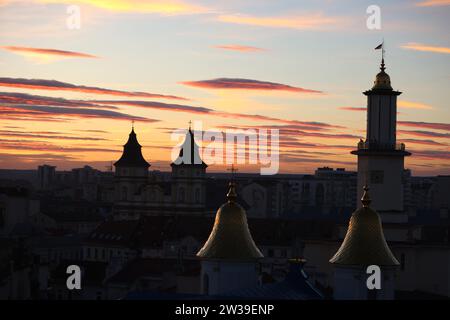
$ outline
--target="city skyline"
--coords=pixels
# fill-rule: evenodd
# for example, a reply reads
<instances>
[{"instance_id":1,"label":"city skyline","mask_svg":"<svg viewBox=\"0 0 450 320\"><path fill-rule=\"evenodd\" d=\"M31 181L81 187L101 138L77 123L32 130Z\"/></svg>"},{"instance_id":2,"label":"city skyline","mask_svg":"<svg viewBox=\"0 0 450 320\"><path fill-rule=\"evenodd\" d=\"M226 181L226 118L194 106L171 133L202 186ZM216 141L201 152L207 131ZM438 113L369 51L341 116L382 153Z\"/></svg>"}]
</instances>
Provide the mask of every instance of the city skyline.
<instances>
[{"instance_id":1,"label":"city skyline","mask_svg":"<svg viewBox=\"0 0 450 320\"><path fill-rule=\"evenodd\" d=\"M254 1L244 5L234 1L225 3L208 1L187 2L129 1L52 1L0 1L1 30L0 35L0 106L2 113L0 136L0 166L5 169L30 169L44 163L67 169L87 164L102 169L119 158L133 122L146 160L152 164L152 169L169 170L171 148L177 144L169 139L171 130L188 127L188 121L202 121L205 130L264 128L280 128L280 173L310 173L322 165L356 170L356 159L350 152L365 135L366 99L362 92L371 88L380 63L380 53L372 49L384 39L386 47L386 66L395 90L401 91L397 127L399 142L404 142L412 154L404 165L418 175L448 174L450 125L448 119L449 48L445 14L450 9L448 1L380 2L382 21L381 30L368 30L366 24L368 2L339 4L335 1L266 3L263 9ZM80 6L81 29L69 30L66 25L67 7L73 4ZM225 167L211 166L209 171L223 171ZM412 20L426 24L428 28L419 28Z\"/></svg>"}]
</instances>

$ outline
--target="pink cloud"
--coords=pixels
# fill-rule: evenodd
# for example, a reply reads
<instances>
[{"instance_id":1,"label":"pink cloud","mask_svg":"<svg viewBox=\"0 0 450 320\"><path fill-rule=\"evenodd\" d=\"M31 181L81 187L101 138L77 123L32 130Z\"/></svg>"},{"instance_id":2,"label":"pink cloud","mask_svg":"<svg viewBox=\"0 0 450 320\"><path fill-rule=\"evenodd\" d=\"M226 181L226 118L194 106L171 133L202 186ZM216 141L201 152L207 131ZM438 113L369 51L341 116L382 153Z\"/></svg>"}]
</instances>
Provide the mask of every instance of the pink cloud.
<instances>
[{"instance_id":1,"label":"pink cloud","mask_svg":"<svg viewBox=\"0 0 450 320\"><path fill-rule=\"evenodd\" d=\"M251 90L274 91L285 91L301 93L311 93L320 94L324 92L315 90L292 86L284 84L276 83L272 82L238 78L216 78L218 79L195 81L186 81L181 83L188 86L203 88L208 89L230 89Z\"/></svg>"}]
</instances>

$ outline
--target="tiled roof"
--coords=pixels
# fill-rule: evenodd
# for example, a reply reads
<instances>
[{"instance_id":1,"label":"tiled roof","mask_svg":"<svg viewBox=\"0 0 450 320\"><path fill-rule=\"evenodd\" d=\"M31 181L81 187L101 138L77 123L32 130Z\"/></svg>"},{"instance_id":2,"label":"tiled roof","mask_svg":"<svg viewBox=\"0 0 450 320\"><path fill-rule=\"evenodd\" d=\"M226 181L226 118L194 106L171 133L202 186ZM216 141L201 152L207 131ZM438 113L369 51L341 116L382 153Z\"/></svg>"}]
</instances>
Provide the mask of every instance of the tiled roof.
<instances>
[{"instance_id":1,"label":"tiled roof","mask_svg":"<svg viewBox=\"0 0 450 320\"><path fill-rule=\"evenodd\" d=\"M146 216L136 221L107 221L103 223L86 238L85 242L89 244L149 248L157 248L162 247L164 241L175 241L187 237L192 237L203 244L208 238L214 223L214 217L187 216ZM294 240L298 237L305 239L333 239L335 228L335 223L327 221L301 220L294 220L254 219L248 218L248 224L254 240L257 245L274 246L287 246L292 245Z\"/></svg>"},{"instance_id":2,"label":"tiled roof","mask_svg":"<svg viewBox=\"0 0 450 320\"><path fill-rule=\"evenodd\" d=\"M168 272L173 272L177 274L198 276L200 272L200 262L197 260L184 260L180 261L176 259L148 258L139 258L131 261L120 271L107 280L107 283L111 284L112 283L131 284L140 278L147 277L157 277L162 276L163 273Z\"/></svg>"}]
</instances>

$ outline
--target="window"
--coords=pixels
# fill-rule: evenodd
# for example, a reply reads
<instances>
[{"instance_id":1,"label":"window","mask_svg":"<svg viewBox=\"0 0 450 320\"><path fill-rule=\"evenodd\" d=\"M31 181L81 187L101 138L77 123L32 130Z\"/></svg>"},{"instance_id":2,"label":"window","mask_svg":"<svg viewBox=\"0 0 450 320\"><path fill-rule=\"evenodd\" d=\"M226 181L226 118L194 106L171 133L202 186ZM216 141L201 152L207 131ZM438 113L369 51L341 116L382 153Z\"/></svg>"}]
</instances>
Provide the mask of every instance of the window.
<instances>
[{"instance_id":1,"label":"window","mask_svg":"<svg viewBox=\"0 0 450 320\"><path fill-rule=\"evenodd\" d=\"M274 255L274 250L273 249L269 249L268 251L268 255L269 257L273 257Z\"/></svg>"},{"instance_id":2,"label":"window","mask_svg":"<svg viewBox=\"0 0 450 320\"><path fill-rule=\"evenodd\" d=\"M87 258L90 258L91 256L91 248L87 248Z\"/></svg>"}]
</instances>

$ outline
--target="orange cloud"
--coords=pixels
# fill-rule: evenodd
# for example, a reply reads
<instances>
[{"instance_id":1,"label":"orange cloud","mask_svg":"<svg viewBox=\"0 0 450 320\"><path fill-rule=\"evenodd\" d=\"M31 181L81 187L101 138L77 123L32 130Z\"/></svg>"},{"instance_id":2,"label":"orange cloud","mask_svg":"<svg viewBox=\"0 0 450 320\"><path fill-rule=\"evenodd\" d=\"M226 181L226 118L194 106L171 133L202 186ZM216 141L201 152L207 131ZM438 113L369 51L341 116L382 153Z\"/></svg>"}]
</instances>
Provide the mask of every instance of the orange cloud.
<instances>
[{"instance_id":1,"label":"orange cloud","mask_svg":"<svg viewBox=\"0 0 450 320\"><path fill-rule=\"evenodd\" d=\"M429 105L421 103L414 102L402 100L399 100L398 103L398 107L402 108L413 109L417 109L428 110L433 109L433 107Z\"/></svg>"},{"instance_id":2,"label":"orange cloud","mask_svg":"<svg viewBox=\"0 0 450 320\"><path fill-rule=\"evenodd\" d=\"M354 111L365 111L368 109L364 107L339 107L339 110Z\"/></svg>"},{"instance_id":3,"label":"orange cloud","mask_svg":"<svg viewBox=\"0 0 450 320\"><path fill-rule=\"evenodd\" d=\"M413 136L422 137L441 138L450 138L450 134L448 133L441 133L429 131L415 130L409 131L411 130L398 130L397 132L401 135Z\"/></svg>"},{"instance_id":4,"label":"orange cloud","mask_svg":"<svg viewBox=\"0 0 450 320\"><path fill-rule=\"evenodd\" d=\"M433 123L425 122L405 121L399 121L396 123L400 126L414 127L431 129L442 130L450 131L450 124L444 123Z\"/></svg>"},{"instance_id":5,"label":"orange cloud","mask_svg":"<svg viewBox=\"0 0 450 320\"><path fill-rule=\"evenodd\" d=\"M130 115L120 112L102 109L88 108L59 107L39 105L17 105L0 106L0 112L2 115L2 119L15 120L20 120L33 119L36 121L40 121L42 116L46 120L49 116L55 122L59 118L65 119L70 118L75 118L82 119L86 118L97 119L110 119L131 121L131 120L150 123L159 121L159 120ZM55 119L52 117L58 117Z\"/></svg>"},{"instance_id":6,"label":"orange cloud","mask_svg":"<svg viewBox=\"0 0 450 320\"><path fill-rule=\"evenodd\" d=\"M217 19L222 22L245 25L259 26L262 27L285 28L301 30L309 30L320 29L332 25L336 25L341 21L337 18L324 16L323 14L311 14L313 15L293 16L286 16L272 17L268 16L264 17L260 17L247 15L220 15Z\"/></svg>"},{"instance_id":7,"label":"orange cloud","mask_svg":"<svg viewBox=\"0 0 450 320\"><path fill-rule=\"evenodd\" d=\"M416 6L423 7L439 6L443 6L450 5L450 0L425 0L427 1L422 1L418 3L416 3Z\"/></svg>"},{"instance_id":8,"label":"orange cloud","mask_svg":"<svg viewBox=\"0 0 450 320\"><path fill-rule=\"evenodd\" d=\"M260 48L251 46L239 45L217 45L219 46L215 46L215 48L233 51L248 52L254 52L265 51L265 49Z\"/></svg>"},{"instance_id":9,"label":"orange cloud","mask_svg":"<svg viewBox=\"0 0 450 320\"><path fill-rule=\"evenodd\" d=\"M43 48L39 48L16 46L2 46L2 48L8 51L22 55L26 57L32 57L41 58L45 60L52 60L52 58L68 58L72 57L83 58L99 58L96 56L84 53L69 51L53 49Z\"/></svg>"},{"instance_id":10,"label":"orange cloud","mask_svg":"<svg viewBox=\"0 0 450 320\"><path fill-rule=\"evenodd\" d=\"M426 45L417 43L407 43L409 44L401 45L401 48L418 51L429 52L439 53L450 54L450 48L446 47L442 47Z\"/></svg>"},{"instance_id":11,"label":"orange cloud","mask_svg":"<svg viewBox=\"0 0 450 320\"><path fill-rule=\"evenodd\" d=\"M286 91L304 93L324 93L316 90L302 88L278 83L248 79L236 78L216 78L218 79L196 81L192 81L180 82L185 85L202 88L211 89L234 89L253 90Z\"/></svg>"},{"instance_id":12,"label":"orange cloud","mask_svg":"<svg viewBox=\"0 0 450 320\"><path fill-rule=\"evenodd\" d=\"M54 80L36 79L10 78L3 77L0 80L0 86L9 87L33 89L59 91L71 91L107 95L120 96L154 98L160 98L182 100L187 100L186 98L170 95L166 95L143 92L132 92L120 90L107 89L103 88L89 86L77 85Z\"/></svg>"},{"instance_id":13,"label":"orange cloud","mask_svg":"<svg viewBox=\"0 0 450 320\"><path fill-rule=\"evenodd\" d=\"M38 0L38 2L45 3L63 3L71 5L74 4L85 4L109 11L116 12L150 13L169 15L192 14L209 12L207 8L197 5L192 4L186 1L180 0Z\"/></svg>"}]
</instances>

